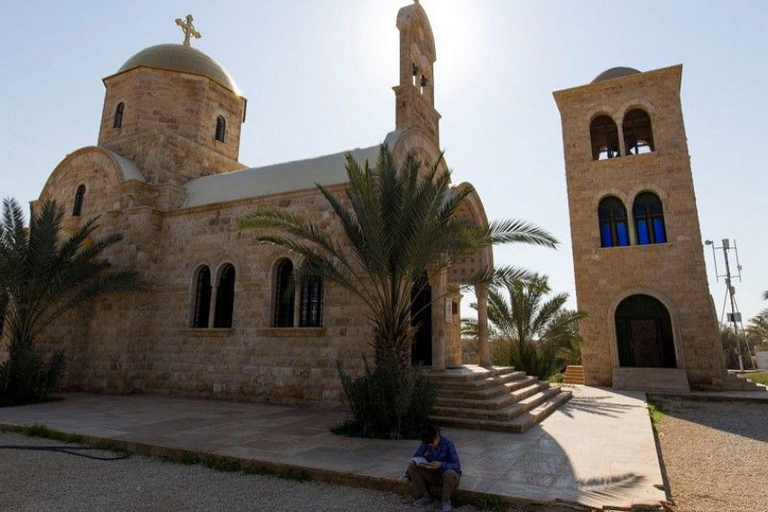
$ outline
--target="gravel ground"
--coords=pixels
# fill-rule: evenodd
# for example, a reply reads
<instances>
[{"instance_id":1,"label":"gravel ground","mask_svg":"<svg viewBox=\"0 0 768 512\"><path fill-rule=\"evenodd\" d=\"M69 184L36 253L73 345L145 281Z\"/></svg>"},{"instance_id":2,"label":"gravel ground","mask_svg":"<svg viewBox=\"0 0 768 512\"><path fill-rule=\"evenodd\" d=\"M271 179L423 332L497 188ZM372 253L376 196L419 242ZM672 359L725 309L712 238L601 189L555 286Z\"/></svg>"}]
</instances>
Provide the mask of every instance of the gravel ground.
<instances>
[{"instance_id":1,"label":"gravel ground","mask_svg":"<svg viewBox=\"0 0 768 512\"><path fill-rule=\"evenodd\" d=\"M405 497L396 494L313 482L299 482L265 476L218 472L201 466L188 466L137 455L119 461L97 461L60 453L13 450L0 450L0 511L26 512L51 511L108 511L112 512L179 511L231 512L244 511L322 511L331 512L416 510ZM60 446L64 443L10 433L0 433L0 445ZM457 512L476 512L476 508L470 506L454 507ZM93 451L94 455L110 457L115 454Z\"/></svg>"},{"instance_id":2,"label":"gravel ground","mask_svg":"<svg viewBox=\"0 0 768 512\"><path fill-rule=\"evenodd\" d=\"M768 404L729 402L707 402L664 399L658 401L665 412L658 429L662 455L674 505L672 510L683 512L768 512Z\"/></svg>"}]
</instances>

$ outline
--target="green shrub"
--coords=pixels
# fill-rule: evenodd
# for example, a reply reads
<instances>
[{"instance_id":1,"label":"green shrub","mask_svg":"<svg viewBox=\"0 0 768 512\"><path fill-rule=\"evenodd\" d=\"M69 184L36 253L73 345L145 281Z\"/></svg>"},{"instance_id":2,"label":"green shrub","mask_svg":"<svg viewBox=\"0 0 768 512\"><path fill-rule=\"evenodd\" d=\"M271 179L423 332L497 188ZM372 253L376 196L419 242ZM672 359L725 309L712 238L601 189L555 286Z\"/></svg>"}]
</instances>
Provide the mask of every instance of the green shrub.
<instances>
[{"instance_id":1,"label":"green shrub","mask_svg":"<svg viewBox=\"0 0 768 512\"><path fill-rule=\"evenodd\" d=\"M0 406L7 405L15 405L43 401L56 386L66 372L66 362L62 352L55 352L46 364L32 342L26 341L17 341L11 343L8 360L0 365Z\"/></svg>"},{"instance_id":2,"label":"green shrub","mask_svg":"<svg viewBox=\"0 0 768 512\"><path fill-rule=\"evenodd\" d=\"M435 385L413 367L404 368L393 354L384 357L374 370L366 362L364 376L354 379L344 372L339 362L337 365L343 388L350 405L352 416L350 420L333 428L334 433L357 437L368 437L390 439L418 439L436 400L437 392Z\"/></svg>"}]
</instances>

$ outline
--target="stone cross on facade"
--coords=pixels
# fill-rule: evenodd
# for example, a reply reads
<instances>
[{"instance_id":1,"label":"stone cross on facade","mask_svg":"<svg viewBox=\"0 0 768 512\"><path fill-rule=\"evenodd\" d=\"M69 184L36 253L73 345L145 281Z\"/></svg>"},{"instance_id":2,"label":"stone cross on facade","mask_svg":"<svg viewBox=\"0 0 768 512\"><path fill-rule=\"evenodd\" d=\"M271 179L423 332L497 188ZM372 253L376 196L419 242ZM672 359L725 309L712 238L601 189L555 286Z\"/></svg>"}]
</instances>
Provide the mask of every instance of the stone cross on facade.
<instances>
[{"instance_id":1,"label":"stone cross on facade","mask_svg":"<svg viewBox=\"0 0 768 512\"><path fill-rule=\"evenodd\" d=\"M185 35L185 38L183 42L183 46L189 47L191 46L190 41L190 36L196 38L196 39L201 38L201 34L197 31L195 29L193 25L193 16L190 14L188 14L185 21L180 18L175 19L175 23L181 28Z\"/></svg>"}]
</instances>

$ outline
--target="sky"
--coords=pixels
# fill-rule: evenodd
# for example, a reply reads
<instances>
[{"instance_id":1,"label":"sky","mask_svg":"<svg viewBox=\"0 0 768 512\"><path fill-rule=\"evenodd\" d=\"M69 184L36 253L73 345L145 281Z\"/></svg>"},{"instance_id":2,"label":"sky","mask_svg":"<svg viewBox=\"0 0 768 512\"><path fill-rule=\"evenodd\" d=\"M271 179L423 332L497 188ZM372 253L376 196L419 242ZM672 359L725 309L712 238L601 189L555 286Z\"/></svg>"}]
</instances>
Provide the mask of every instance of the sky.
<instances>
[{"instance_id":1,"label":"sky","mask_svg":"<svg viewBox=\"0 0 768 512\"><path fill-rule=\"evenodd\" d=\"M768 287L768 240L763 222L768 214L766 158L762 152L768 132L768 59L768 2L761 0L648 0L640 3L600 0L420 0L431 21L437 50L434 78L436 107L441 114L441 143L455 182L471 181L478 190L490 219L523 218L550 230L562 243L558 250L513 246L495 249L495 262L522 266L549 275L552 288L575 296L560 119L551 91L587 84L603 70L620 65L649 70L683 63L682 101L703 240L736 239L744 278L736 284L736 300L746 320L768 306L761 296ZM322 155L379 143L394 126L394 87L398 80L398 32L395 26L396 13L408 0L252 0L89 1L0 2L0 126L5 127L0 142L0 193L26 203L37 197L52 170L69 152L96 143L104 95L103 77L113 74L130 56L151 45L183 41L174 19L192 13L203 37L192 44L225 65L248 100L248 115L242 134L240 160L250 167ZM716 283L710 249L705 253L712 296L720 315L726 289L722 281Z\"/></svg>"}]
</instances>

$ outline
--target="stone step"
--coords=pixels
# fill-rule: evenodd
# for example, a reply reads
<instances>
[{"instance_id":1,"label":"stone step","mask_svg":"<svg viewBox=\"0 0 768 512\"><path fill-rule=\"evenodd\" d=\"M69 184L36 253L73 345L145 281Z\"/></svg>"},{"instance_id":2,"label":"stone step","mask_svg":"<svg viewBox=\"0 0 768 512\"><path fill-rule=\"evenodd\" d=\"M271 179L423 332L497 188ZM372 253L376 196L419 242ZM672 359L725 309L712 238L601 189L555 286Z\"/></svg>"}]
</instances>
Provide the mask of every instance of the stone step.
<instances>
[{"instance_id":1,"label":"stone step","mask_svg":"<svg viewBox=\"0 0 768 512\"><path fill-rule=\"evenodd\" d=\"M509 420L533 409L545 401L552 396L560 393L560 389L547 387L546 383L540 383L533 393L513 403L496 410L490 409L473 409L458 407L445 407L435 406L432 413L436 416L456 418L466 418L483 420L500 421Z\"/></svg>"},{"instance_id":2,"label":"stone step","mask_svg":"<svg viewBox=\"0 0 768 512\"><path fill-rule=\"evenodd\" d=\"M465 418L449 416L430 416L430 420L440 426L448 427L518 433L523 433L531 427L540 422L560 406L571 398L571 391L562 391L555 394L531 410L523 413L507 421L492 420L488 419Z\"/></svg>"},{"instance_id":3,"label":"stone step","mask_svg":"<svg viewBox=\"0 0 768 512\"><path fill-rule=\"evenodd\" d=\"M489 385L485 387L478 388L472 387L439 388L439 396L442 398L476 400L493 399L507 394L518 389L528 386L538 381L535 377L529 376L523 376L520 378L516 379L496 385Z\"/></svg>"},{"instance_id":4,"label":"stone step","mask_svg":"<svg viewBox=\"0 0 768 512\"><path fill-rule=\"evenodd\" d=\"M486 368L475 365L468 365L459 369L449 369L444 372L434 373L425 369L425 373L430 379L439 384L446 383L455 383L470 382L512 372L515 369L511 367L498 367Z\"/></svg>"},{"instance_id":5,"label":"stone step","mask_svg":"<svg viewBox=\"0 0 768 512\"><path fill-rule=\"evenodd\" d=\"M522 371L508 371L491 376L482 378L477 378L470 380L460 380L456 381L448 380L436 381L438 388L448 390L478 390L507 383L524 378L527 375Z\"/></svg>"},{"instance_id":6,"label":"stone step","mask_svg":"<svg viewBox=\"0 0 768 512\"><path fill-rule=\"evenodd\" d=\"M564 383L578 385L585 385L585 379L583 366L579 365L567 365L564 378Z\"/></svg>"},{"instance_id":7,"label":"stone step","mask_svg":"<svg viewBox=\"0 0 768 512\"><path fill-rule=\"evenodd\" d=\"M687 392L691 390L688 381L686 371L682 369L666 368L615 368L613 371L613 387L616 389L622 389L652 391L680 391Z\"/></svg>"},{"instance_id":8,"label":"stone step","mask_svg":"<svg viewBox=\"0 0 768 512\"><path fill-rule=\"evenodd\" d=\"M497 410L520 400L548 387L546 383L541 383L534 377L524 377L526 378L499 386L503 389L501 393L493 396L487 396L475 397L477 396L464 397L448 396L441 393L438 398L435 405L441 407L455 407L467 409L486 409Z\"/></svg>"}]
</instances>

